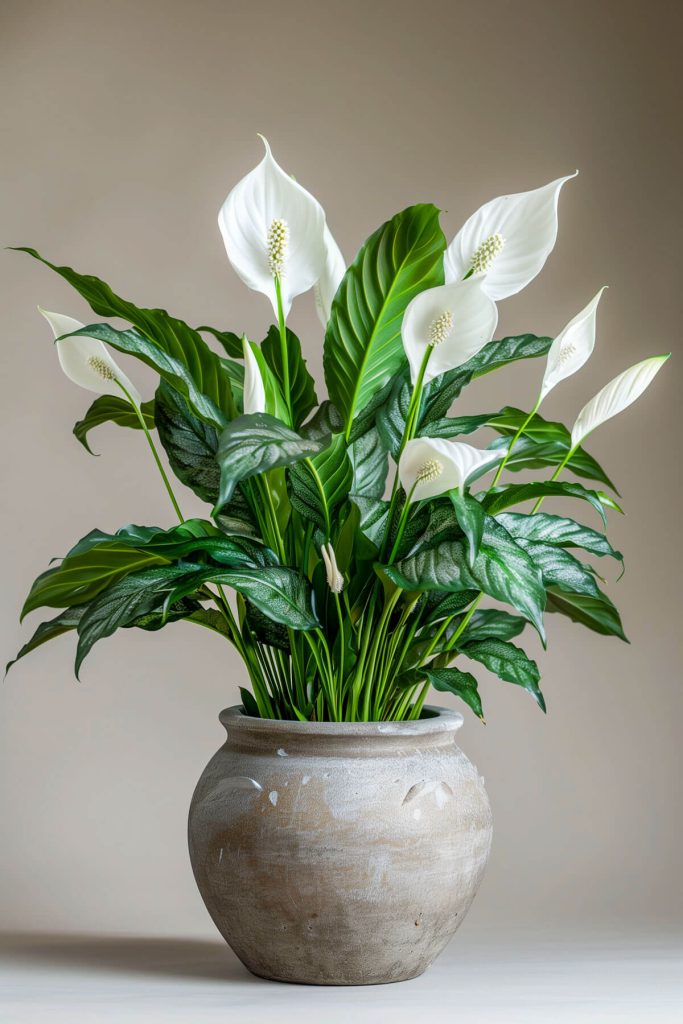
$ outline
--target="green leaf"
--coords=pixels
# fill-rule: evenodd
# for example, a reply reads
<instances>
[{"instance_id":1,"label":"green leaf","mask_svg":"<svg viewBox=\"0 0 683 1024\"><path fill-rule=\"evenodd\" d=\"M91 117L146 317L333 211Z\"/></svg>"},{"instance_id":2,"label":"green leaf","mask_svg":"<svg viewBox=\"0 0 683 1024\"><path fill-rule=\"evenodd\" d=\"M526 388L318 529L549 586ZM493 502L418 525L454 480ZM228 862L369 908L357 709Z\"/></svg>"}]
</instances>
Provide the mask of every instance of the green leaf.
<instances>
[{"instance_id":1,"label":"green leaf","mask_svg":"<svg viewBox=\"0 0 683 1024\"><path fill-rule=\"evenodd\" d=\"M49 569L36 579L22 609L21 618L39 607L67 607L86 603L112 584L129 574L155 566L164 566L168 564L167 560L158 554L131 549L126 543L102 543L79 554L69 555L57 566Z\"/></svg>"},{"instance_id":2,"label":"green leaf","mask_svg":"<svg viewBox=\"0 0 683 1024\"><path fill-rule=\"evenodd\" d=\"M385 490L389 467L388 454L377 428L372 428L363 435L351 443L348 449L348 455L351 462L353 474L351 489L355 495L373 498L382 498Z\"/></svg>"},{"instance_id":3,"label":"green leaf","mask_svg":"<svg viewBox=\"0 0 683 1024\"><path fill-rule=\"evenodd\" d=\"M162 378L185 397L195 414L213 427L221 429L236 411L229 378L222 367L220 359L205 346L205 352L187 353L178 345L172 347L173 351L169 353L134 327L120 332L108 324L93 324L64 337L68 345L68 338L83 336L98 339L119 351L136 357L156 371ZM217 404L217 400L222 401L223 409Z\"/></svg>"},{"instance_id":4,"label":"green leaf","mask_svg":"<svg viewBox=\"0 0 683 1024\"><path fill-rule=\"evenodd\" d=\"M405 429L407 416L412 394L412 388L409 375L404 372L397 376L386 402L378 411L376 417L376 428L384 445L394 459L398 460L401 445Z\"/></svg>"},{"instance_id":5,"label":"green leaf","mask_svg":"<svg viewBox=\"0 0 683 1024\"><path fill-rule=\"evenodd\" d=\"M394 565L381 567L384 574L399 587L408 590L437 590L446 591L481 590L495 599L512 605L534 625L544 639L543 614L545 595L540 571L529 556L494 519L486 518L481 546L473 568L469 568L466 545L462 542L446 542L406 558Z\"/></svg>"},{"instance_id":6,"label":"green leaf","mask_svg":"<svg viewBox=\"0 0 683 1024\"><path fill-rule=\"evenodd\" d=\"M420 431L420 436L449 439L458 436L468 435L487 425L491 414L485 414L455 417L443 417L426 423Z\"/></svg>"},{"instance_id":7,"label":"green leaf","mask_svg":"<svg viewBox=\"0 0 683 1024\"><path fill-rule=\"evenodd\" d=\"M94 454L89 446L87 439L88 432L95 427L108 422L112 422L124 427L142 430L139 418L131 405L125 398L108 395L104 395L97 398L89 408L84 418L76 423L73 429L74 435L90 454ZM155 404L154 400L141 403L140 410L148 429L152 430L155 426Z\"/></svg>"},{"instance_id":8,"label":"green leaf","mask_svg":"<svg viewBox=\"0 0 683 1024\"><path fill-rule=\"evenodd\" d=\"M441 669L428 669L420 670L420 674L424 674L435 689L442 692L449 692L461 698L483 722L484 720L483 711L476 679L470 673L461 671L455 668L445 668Z\"/></svg>"},{"instance_id":9,"label":"green leaf","mask_svg":"<svg viewBox=\"0 0 683 1024\"><path fill-rule=\"evenodd\" d=\"M479 596L479 589L473 589L444 595L437 591L426 593L426 614L424 620L425 625L432 624L454 615L463 610Z\"/></svg>"},{"instance_id":10,"label":"green leaf","mask_svg":"<svg viewBox=\"0 0 683 1024\"><path fill-rule=\"evenodd\" d=\"M352 467L347 455L346 443L343 433L332 436L330 445L318 454L304 459L290 467L288 475L291 489L290 498L292 505L306 520L310 520L325 533L327 539L331 537L333 517L336 511L348 496L352 481Z\"/></svg>"},{"instance_id":11,"label":"green leaf","mask_svg":"<svg viewBox=\"0 0 683 1024\"><path fill-rule=\"evenodd\" d=\"M259 643L289 652L290 646L288 630L283 624L274 621L254 604L246 601L246 622L249 628Z\"/></svg>"},{"instance_id":12,"label":"green leaf","mask_svg":"<svg viewBox=\"0 0 683 1024\"><path fill-rule=\"evenodd\" d=\"M497 516L498 521L514 539L551 544L560 547L576 547L599 556L610 556L623 563L622 553L614 549L604 534L568 518L547 514L540 511L532 515L521 513L502 513Z\"/></svg>"},{"instance_id":13,"label":"green leaf","mask_svg":"<svg viewBox=\"0 0 683 1024\"><path fill-rule=\"evenodd\" d=\"M563 548L552 545L526 541L519 539L518 544L526 550L541 571L545 588L555 586L564 591L598 596L600 592L592 570Z\"/></svg>"},{"instance_id":14,"label":"green leaf","mask_svg":"<svg viewBox=\"0 0 683 1024\"><path fill-rule=\"evenodd\" d=\"M526 626L526 620L498 609L479 609L473 615L465 631L462 635L462 643L467 643L471 641L492 638L503 640L509 640L520 634Z\"/></svg>"},{"instance_id":15,"label":"green leaf","mask_svg":"<svg viewBox=\"0 0 683 1024\"><path fill-rule=\"evenodd\" d=\"M313 604L311 587L307 579L294 569L278 566L268 566L257 569L221 569L216 567L191 565L185 578L180 577L170 593L166 596L166 603L170 604L191 593L204 583L209 582L228 585L247 598L270 619L296 630L311 630L320 626Z\"/></svg>"},{"instance_id":16,"label":"green leaf","mask_svg":"<svg viewBox=\"0 0 683 1024\"><path fill-rule=\"evenodd\" d=\"M614 502L601 492L587 489L580 484L557 481L533 481L525 484L516 484L496 487L481 495L481 502L485 510L490 516L494 516L510 506L534 499L557 496L578 498L589 502L598 513L605 525L606 521L605 507L620 509Z\"/></svg>"},{"instance_id":17,"label":"green leaf","mask_svg":"<svg viewBox=\"0 0 683 1024\"><path fill-rule=\"evenodd\" d=\"M193 566L164 564L125 576L110 585L89 604L78 624L78 643L75 669L77 677L84 659L97 641L113 634L119 627L143 623L148 615L162 607L167 596L180 579L187 576ZM146 622L143 628L160 628L166 620L162 615Z\"/></svg>"},{"instance_id":18,"label":"green leaf","mask_svg":"<svg viewBox=\"0 0 683 1024\"><path fill-rule=\"evenodd\" d=\"M39 625L28 642L23 645L14 659L6 665L6 674L17 661L43 644L64 633L76 629L85 609L85 604L71 608L59 613L56 617Z\"/></svg>"},{"instance_id":19,"label":"green leaf","mask_svg":"<svg viewBox=\"0 0 683 1024\"><path fill-rule=\"evenodd\" d=\"M589 595L564 593L553 587L548 590L546 611L562 614L579 624L583 625L595 632L604 635L614 635L628 643L617 608L602 591L598 598Z\"/></svg>"},{"instance_id":20,"label":"green leaf","mask_svg":"<svg viewBox=\"0 0 683 1024\"><path fill-rule=\"evenodd\" d=\"M112 535L98 530L91 531L70 551L68 557L82 554L93 547L109 543L114 546L126 545L174 561L181 559L197 562L204 557L210 557L213 562L221 566L254 568L278 563L276 557L271 550L245 536L229 537L211 523L200 519L190 519L168 530L159 528L130 525L124 527Z\"/></svg>"},{"instance_id":21,"label":"green leaf","mask_svg":"<svg viewBox=\"0 0 683 1024\"><path fill-rule=\"evenodd\" d=\"M350 494L350 499L358 509L360 516L360 529L378 551L381 547L387 530L389 509L389 502L372 497L362 495Z\"/></svg>"},{"instance_id":22,"label":"green leaf","mask_svg":"<svg viewBox=\"0 0 683 1024\"><path fill-rule=\"evenodd\" d=\"M120 351L135 355L154 368L191 401L196 414L219 427L236 414L229 380L218 357L209 347L199 333L180 320L169 315L165 310L140 308L116 295L106 283L93 276L80 274L67 266L56 266L45 259L33 248L17 247L18 251L25 252L52 269L75 288L97 315L107 317L120 317L137 328L132 332L115 332L110 326L108 330L121 337L121 348L110 338L100 338ZM166 360L135 338L139 332L166 356ZM91 337L100 337L89 326L82 332Z\"/></svg>"},{"instance_id":23,"label":"green leaf","mask_svg":"<svg viewBox=\"0 0 683 1024\"><path fill-rule=\"evenodd\" d=\"M218 435L216 430L194 415L184 398L163 380L156 392L156 421L158 434L174 474L185 485L189 487L204 501L214 504L218 498L220 481L220 468L217 461Z\"/></svg>"},{"instance_id":24,"label":"green leaf","mask_svg":"<svg viewBox=\"0 0 683 1024\"><path fill-rule=\"evenodd\" d=\"M453 402L460 394L464 387L474 380L513 362L546 355L554 339L547 337L539 337L532 334L525 334L491 341L466 363L436 378L426 386L423 395L423 408L418 435L423 433L422 425L434 421L447 414Z\"/></svg>"},{"instance_id":25,"label":"green leaf","mask_svg":"<svg viewBox=\"0 0 683 1024\"><path fill-rule=\"evenodd\" d=\"M459 648L466 656L479 662L502 679L520 686L529 692L542 710L546 711L545 701L538 685L540 674L536 663L515 645L496 638L490 638L468 643Z\"/></svg>"},{"instance_id":26,"label":"green leaf","mask_svg":"<svg viewBox=\"0 0 683 1024\"><path fill-rule=\"evenodd\" d=\"M243 336L233 332L221 331L206 325L195 328L197 332L211 334L221 345L229 357L240 360L243 358L242 339Z\"/></svg>"},{"instance_id":27,"label":"green leaf","mask_svg":"<svg viewBox=\"0 0 683 1024\"><path fill-rule=\"evenodd\" d=\"M560 464L572 446L570 431L560 422L546 420L536 413L525 428L524 434L517 442L507 464L510 469L537 468ZM577 475L604 483L618 494L616 487L596 460L580 447L565 466ZM487 425L496 430L509 440L523 424L528 414L522 410L511 407L506 407L488 419Z\"/></svg>"},{"instance_id":28,"label":"green leaf","mask_svg":"<svg viewBox=\"0 0 683 1024\"><path fill-rule=\"evenodd\" d=\"M217 455L221 471L220 492L216 512L229 501L237 484L241 481L279 466L287 466L307 457L316 455L326 447L326 440L307 440L273 417L266 414L251 414L241 416L228 425L220 436Z\"/></svg>"},{"instance_id":29,"label":"green leaf","mask_svg":"<svg viewBox=\"0 0 683 1024\"><path fill-rule=\"evenodd\" d=\"M443 257L446 241L438 222L439 211L429 203L407 208L383 225L367 240L342 280L333 303L324 346L324 372L330 398L343 415L347 438L357 414L405 363L400 331L403 314L411 299L423 290L443 283Z\"/></svg>"},{"instance_id":30,"label":"green leaf","mask_svg":"<svg viewBox=\"0 0 683 1024\"><path fill-rule=\"evenodd\" d=\"M471 568L473 566L481 544L486 516L481 504L468 494L464 494L457 490L451 490L448 495L454 508L456 519L468 542L469 562Z\"/></svg>"},{"instance_id":31,"label":"green leaf","mask_svg":"<svg viewBox=\"0 0 683 1024\"><path fill-rule=\"evenodd\" d=\"M289 374L289 390L294 428L298 429L311 411L318 404L314 381L309 372L302 354L300 342L297 336L287 328L287 359ZM261 348L265 360L280 386L284 395L285 389L285 379L283 370L282 351L279 328L275 326L271 326Z\"/></svg>"}]
</instances>

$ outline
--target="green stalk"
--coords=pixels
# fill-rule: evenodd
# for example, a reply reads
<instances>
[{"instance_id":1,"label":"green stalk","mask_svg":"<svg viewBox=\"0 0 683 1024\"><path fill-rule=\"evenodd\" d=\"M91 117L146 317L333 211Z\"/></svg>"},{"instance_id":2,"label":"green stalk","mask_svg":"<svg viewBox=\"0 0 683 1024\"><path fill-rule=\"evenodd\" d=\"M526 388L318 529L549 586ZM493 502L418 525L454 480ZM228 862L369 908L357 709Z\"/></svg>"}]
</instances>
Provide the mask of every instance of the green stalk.
<instances>
[{"instance_id":1,"label":"green stalk","mask_svg":"<svg viewBox=\"0 0 683 1024\"><path fill-rule=\"evenodd\" d=\"M541 403L540 395L532 410L513 437L505 455L494 477L491 485L491 489L496 486L511 455L514 447L530 422L536 413Z\"/></svg>"},{"instance_id":2,"label":"green stalk","mask_svg":"<svg viewBox=\"0 0 683 1024\"><path fill-rule=\"evenodd\" d=\"M576 445L568 451L565 457L559 465L551 478L550 482L555 482L575 452L579 445ZM541 496L533 507L531 514L535 514L540 507L545 497Z\"/></svg>"},{"instance_id":3,"label":"green stalk","mask_svg":"<svg viewBox=\"0 0 683 1024\"><path fill-rule=\"evenodd\" d=\"M181 524L185 521L167 475L164 468L155 445L140 409L125 386L118 379L114 379L116 383L123 392L125 396L134 409L137 417L144 432L160 474L173 506Z\"/></svg>"},{"instance_id":4,"label":"green stalk","mask_svg":"<svg viewBox=\"0 0 683 1024\"><path fill-rule=\"evenodd\" d=\"M282 379L285 403L286 401L291 427L293 423L291 401L289 371L286 326L282 300L281 284L279 275L275 275L274 280L277 304L278 322L280 337L282 368Z\"/></svg>"}]
</instances>

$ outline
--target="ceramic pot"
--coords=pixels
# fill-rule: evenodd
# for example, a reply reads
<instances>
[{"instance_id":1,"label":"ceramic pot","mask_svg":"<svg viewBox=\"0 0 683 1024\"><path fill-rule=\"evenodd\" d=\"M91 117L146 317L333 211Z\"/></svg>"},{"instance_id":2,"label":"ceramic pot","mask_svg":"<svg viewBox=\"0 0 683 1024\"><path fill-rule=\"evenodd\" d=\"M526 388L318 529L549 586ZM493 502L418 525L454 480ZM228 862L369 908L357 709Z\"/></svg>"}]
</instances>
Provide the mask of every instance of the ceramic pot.
<instances>
[{"instance_id":1,"label":"ceramic pot","mask_svg":"<svg viewBox=\"0 0 683 1024\"><path fill-rule=\"evenodd\" d=\"M427 708L419 721L395 723L318 723L266 720L246 716L241 707L231 707L219 715L228 737L206 768L194 793L189 816L189 850L195 878L209 913L226 941L251 973L270 979L308 984L353 985L399 981L419 976L443 949L466 914L479 885L488 857L492 834L491 809L481 776L455 743L455 733L464 720L460 714L441 708Z\"/></svg>"}]
</instances>

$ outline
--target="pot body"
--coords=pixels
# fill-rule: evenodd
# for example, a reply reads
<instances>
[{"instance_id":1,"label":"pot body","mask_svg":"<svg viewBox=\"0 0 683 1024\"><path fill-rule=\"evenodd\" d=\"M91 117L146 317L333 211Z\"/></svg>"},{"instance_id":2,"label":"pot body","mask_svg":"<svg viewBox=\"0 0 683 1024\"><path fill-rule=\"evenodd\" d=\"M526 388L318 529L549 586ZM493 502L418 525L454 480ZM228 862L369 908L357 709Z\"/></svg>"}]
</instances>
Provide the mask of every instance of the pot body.
<instances>
[{"instance_id":1,"label":"pot body","mask_svg":"<svg viewBox=\"0 0 683 1024\"><path fill-rule=\"evenodd\" d=\"M287 982L348 985L392 982L419 976L445 946L466 914L479 885L489 853L492 831L491 810L481 777L454 741L463 716L445 709L428 708L420 721L395 723L300 723L250 718L235 706L220 714L228 739L207 766L194 793L189 816L190 857L199 891L219 931L249 970L259 976Z\"/></svg>"}]
</instances>

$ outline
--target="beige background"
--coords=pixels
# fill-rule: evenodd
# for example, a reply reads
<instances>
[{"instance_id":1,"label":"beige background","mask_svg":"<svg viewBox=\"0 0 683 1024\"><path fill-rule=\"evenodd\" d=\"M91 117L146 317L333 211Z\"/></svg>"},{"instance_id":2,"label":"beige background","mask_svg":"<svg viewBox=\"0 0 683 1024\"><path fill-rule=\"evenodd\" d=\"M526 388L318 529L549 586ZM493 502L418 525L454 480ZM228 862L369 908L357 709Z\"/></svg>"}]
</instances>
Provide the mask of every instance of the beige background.
<instances>
[{"instance_id":1,"label":"beige background","mask_svg":"<svg viewBox=\"0 0 683 1024\"><path fill-rule=\"evenodd\" d=\"M261 337L270 321L267 300L244 289L227 263L214 218L227 190L262 157L256 131L266 133L281 164L318 196L347 259L382 220L413 201L431 200L442 207L448 237L482 201L581 169L562 195L559 243L541 279L500 307L503 332L555 333L606 282L597 349L589 366L550 398L545 414L567 419L607 379L641 357L672 349L676 354L645 400L597 435L591 447L619 483L628 515L612 521L612 541L627 554L627 574L610 588L622 609L631 647L550 617L548 653L540 656L549 711L546 720L522 691L488 677L482 684L489 725L484 729L468 714L460 743L486 776L497 824L491 868L470 920L493 928L511 921L624 926L675 925L681 918L681 811L680 438L680 18L674 3L656 2L303 2L263 3L3 0L0 6L1 244L33 244L53 260L99 275L139 304L163 305L191 323L210 322ZM222 737L216 718L244 678L239 662L219 639L176 625L155 636L124 631L95 648L77 685L72 676L74 639L63 638L16 666L0 692L0 927L198 933L211 928L192 881L185 848L185 815L194 783ZM92 435L100 459L89 458L70 434L90 399L61 375L37 303L88 320L87 308L63 283L21 254L2 253L2 660L11 658L30 628L16 625L20 604L34 576L92 526L113 529L129 521L168 525L174 520L140 435L107 427ZM463 412L531 402L542 368L527 365L472 386L460 406ZM309 296L297 301L292 320L319 375L321 334ZM149 389L152 381L133 365L129 372Z\"/></svg>"}]
</instances>

